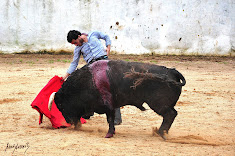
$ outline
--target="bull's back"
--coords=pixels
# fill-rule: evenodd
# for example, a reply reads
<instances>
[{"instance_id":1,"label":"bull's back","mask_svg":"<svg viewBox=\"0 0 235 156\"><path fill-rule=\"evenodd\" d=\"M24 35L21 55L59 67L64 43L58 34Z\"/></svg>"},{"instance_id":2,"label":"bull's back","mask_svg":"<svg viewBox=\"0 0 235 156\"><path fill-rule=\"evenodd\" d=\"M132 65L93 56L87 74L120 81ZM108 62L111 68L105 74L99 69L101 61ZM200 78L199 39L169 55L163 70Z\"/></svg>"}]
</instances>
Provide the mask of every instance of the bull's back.
<instances>
[{"instance_id":1,"label":"bull's back","mask_svg":"<svg viewBox=\"0 0 235 156\"><path fill-rule=\"evenodd\" d=\"M151 74L156 75L169 75L173 81L179 81L175 76L170 73L170 69L163 66L154 65L150 64L136 62L114 61L109 61L108 64L109 68L108 75L109 78L111 91L114 96L114 100L118 105L133 104L137 104L145 102L150 99L154 100L159 100L163 98L166 99L172 99L172 101L177 101L181 93L181 86L177 86L173 84L166 83L165 81L157 81L153 79L131 78L126 77L126 74L134 72L138 74L149 74L151 77ZM169 105L171 102L169 100Z\"/></svg>"}]
</instances>

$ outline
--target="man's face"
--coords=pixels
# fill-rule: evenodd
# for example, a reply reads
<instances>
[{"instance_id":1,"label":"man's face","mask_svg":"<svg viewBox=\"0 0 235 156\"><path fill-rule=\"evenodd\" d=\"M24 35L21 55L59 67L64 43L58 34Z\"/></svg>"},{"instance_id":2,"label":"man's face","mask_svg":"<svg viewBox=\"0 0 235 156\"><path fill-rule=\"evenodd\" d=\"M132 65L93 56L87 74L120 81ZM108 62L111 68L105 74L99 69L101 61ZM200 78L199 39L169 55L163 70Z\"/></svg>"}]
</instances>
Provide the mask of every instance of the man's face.
<instances>
[{"instance_id":1,"label":"man's face","mask_svg":"<svg viewBox=\"0 0 235 156\"><path fill-rule=\"evenodd\" d=\"M83 44L84 40L83 37L82 39L80 35L78 35L78 38L76 40L74 39L73 38L71 44L73 44L77 46L81 46Z\"/></svg>"}]
</instances>

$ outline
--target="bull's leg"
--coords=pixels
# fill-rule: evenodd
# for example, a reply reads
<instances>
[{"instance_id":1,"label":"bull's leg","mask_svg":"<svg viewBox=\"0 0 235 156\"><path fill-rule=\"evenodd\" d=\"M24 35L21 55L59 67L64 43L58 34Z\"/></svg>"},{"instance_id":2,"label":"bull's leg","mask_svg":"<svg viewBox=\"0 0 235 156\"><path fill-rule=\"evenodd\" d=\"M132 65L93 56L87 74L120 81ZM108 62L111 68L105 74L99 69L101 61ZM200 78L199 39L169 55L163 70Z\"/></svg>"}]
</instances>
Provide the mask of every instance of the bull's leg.
<instances>
[{"instance_id":1,"label":"bull's leg","mask_svg":"<svg viewBox=\"0 0 235 156\"><path fill-rule=\"evenodd\" d=\"M90 117L94 115L94 112L89 112L91 113L88 113L82 116L84 119L90 119Z\"/></svg>"},{"instance_id":2,"label":"bull's leg","mask_svg":"<svg viewBox=\"0 0 235 156\"><path fill-rule=\"evenodd\" d=\"M114 120L115 116L115 110L113 110L107 113L106 114L107 120L109 124L109 128L108 132L105 137L105 138L109 138L113 137L113 134L115 134Z\"/></svg>"},{"instance_id":3,"label":"bull's leg","mask_svg":"<svg viewBox=\"0 0 235 156\"><path fill-rule=\"evenodd\" d=\"M74 128L75 130L79 130L80 129L82 125L81 124L80 119L76 118L73 119L73 120L75 127Z\"/></svg>"},{"instance_id":4,"label":"bull's leg","mask_svg":"<svg viewBox=\"0 0 235 156\"><path fill-rule=\"evenodd\" d=\"M81 120L77 121L78 122L74 123L75 127L74 128L75 130L79 130L80 129L82 125L80 121Z\"/></svg>"},{"instance_id":5,"label":"bull's leg","mask_svg":"<svg viewBox=\"0 0 235 156\"><path fill-rule=\"evenodd\" d=\"M177 115L177 111L173 108L170 108L166 110L166 112L165 110L163 114L161 114L163 117L163 121L158 131L156 132L164 139L166 139L165 135L164 137L164 132L168 133L169 130L174 120Z\"/></svg>"}]
</instances>

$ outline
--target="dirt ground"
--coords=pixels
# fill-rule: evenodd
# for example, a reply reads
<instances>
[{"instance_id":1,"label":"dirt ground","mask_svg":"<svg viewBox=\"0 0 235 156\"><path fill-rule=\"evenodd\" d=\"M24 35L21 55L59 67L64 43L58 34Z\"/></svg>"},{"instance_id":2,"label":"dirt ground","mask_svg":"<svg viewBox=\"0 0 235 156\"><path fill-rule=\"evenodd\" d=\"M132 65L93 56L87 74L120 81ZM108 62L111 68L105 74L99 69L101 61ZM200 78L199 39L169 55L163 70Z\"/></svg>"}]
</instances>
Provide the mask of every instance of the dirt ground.
<instances>
[{"instance_id":1,"label":"dirt ground","mask_svg":"<svg viewBox=\"0 0 235 156\"><path fill-rule=\"evenodd\" d=\"M81 130L74 130L74 125L68 128L54 129L51 125L50 121L44 116L43 124L39 125L39 113L30 106L35 97L54 75L63 76L65 73L72 59L72 55L27 54L27 55L18 54L8 55L1 54L0 57L0 130L0 155L96 155L100 156L107 155L126 155L130 156L143 155L221 155L235 156L235 57L221 57L177 56L160 56L156 55L152 56L118 55L112 55L110 59L120 59L128 61L136 61L147 62L177 68L185 77L188 83L183 87L181 96L175 108L179 112L170 130L166 141L153 133L153 129L160 126L163 118L149 109L143 112L132 106L126 106L121 109L123 121L122 125L116 126L116 133L114 137L109 139L104 138L108 129L105 116L96 114L82 126ZM82 60L80 66L85 65ZM144 108L149 108L145 103Z\"/></svg>"}]
</instances>

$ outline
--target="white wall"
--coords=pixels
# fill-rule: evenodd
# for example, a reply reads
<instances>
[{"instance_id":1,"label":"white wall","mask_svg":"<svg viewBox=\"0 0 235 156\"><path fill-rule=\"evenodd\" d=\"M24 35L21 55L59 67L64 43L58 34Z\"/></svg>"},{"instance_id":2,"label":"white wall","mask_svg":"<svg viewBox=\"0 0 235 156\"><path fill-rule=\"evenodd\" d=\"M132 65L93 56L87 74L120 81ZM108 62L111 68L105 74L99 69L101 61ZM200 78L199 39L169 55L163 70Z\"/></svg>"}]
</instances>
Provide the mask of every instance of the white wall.
<instances>
[{"instance_id":1,"label":"white wall","mask_svg":"<svg viewBox=\"0 0 235 156\"><path fill-rule=\"evenodd\" d=\"M93 30L98 30L107 33L112 38L112 50L119 53L134 54L150 53L187 54L217 54L224 55L234 53L235 45L235 0L1 0L0 7L0 52L8 53L24 51L55 50L71 50L75 48L66 41L68 30L75 29L85 32Z\"/></svg>"}]
</instances>

